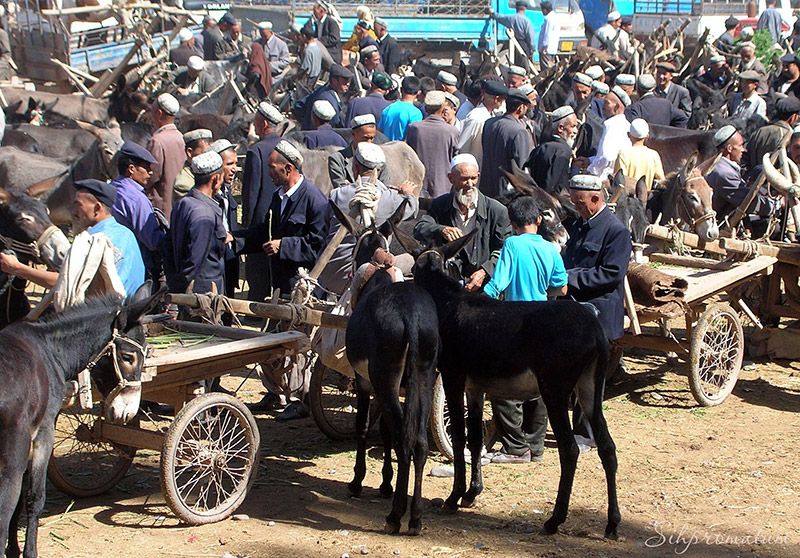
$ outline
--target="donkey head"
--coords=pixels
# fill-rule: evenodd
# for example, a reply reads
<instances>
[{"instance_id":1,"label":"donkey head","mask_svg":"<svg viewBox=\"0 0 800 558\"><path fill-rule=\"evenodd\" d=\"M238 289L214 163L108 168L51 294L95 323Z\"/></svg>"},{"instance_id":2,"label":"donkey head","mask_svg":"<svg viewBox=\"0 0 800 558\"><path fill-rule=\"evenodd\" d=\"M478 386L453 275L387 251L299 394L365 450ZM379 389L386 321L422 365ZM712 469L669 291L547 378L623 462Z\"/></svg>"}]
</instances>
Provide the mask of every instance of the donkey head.
<instances>
[{"instance_id":1,"label":"donkey head","mask_svg":"<svg viewBox=\"0 0 800 558\"><path fill-rule=\"evenodd\" d=\"M38 200L26 194L14 194L0 188L0 235L6 239L5 247L16 251L21 259L43 263L54 269L60 268L66 254L70 247L69 241L61 230L54 226L49 216L46 206Z\"/></svg>"},{"instance_id":2,"label":"donkey head","mask_svg":"<svg viewBox=\"0 0 800 558\"><path fill-rule=\"evenodd\" d=\"M686 162L677 175L668 189L674 207L670 208L675 215L688 224L691 228L703 241L710 242L716 240L719 236L719 230L715 219L716 215L712 205L713 190L706 181L700 169L695 168L699 153L695 152ZM665 217L669 209L665 207Z\"/></svg>"},{"instance_id":3,"label":"donkey head","mask_svg":"<svg viewBox=\"0 0 800 558\"><path fill-rule=\"evenodd\" d=\"M356 240L353 256L353 270L357 269L362 265L372 260L376 250L380 248L388 252L390 244L390 237L395 226L402 222L408 201L404 200L390 218L377 228L374 223L366 227L345 213L331 200L329 203L332 211L339 221Z\"/></svg>"},{"instance_id":4,"label":"donkey head","mask_svg":"<svg viewBox=\"0 0 800 558\"><path fill-rule=\"evenodd\" d=\"M613 204L615 215L630 230L632 241L632 259L636 262L641 264L646 233L649 226L646 213L647 187L644 175L632 185L633 180L622 175L620 170L611 182L611 193L609 204Z\"/></svg>"}]
</instances>

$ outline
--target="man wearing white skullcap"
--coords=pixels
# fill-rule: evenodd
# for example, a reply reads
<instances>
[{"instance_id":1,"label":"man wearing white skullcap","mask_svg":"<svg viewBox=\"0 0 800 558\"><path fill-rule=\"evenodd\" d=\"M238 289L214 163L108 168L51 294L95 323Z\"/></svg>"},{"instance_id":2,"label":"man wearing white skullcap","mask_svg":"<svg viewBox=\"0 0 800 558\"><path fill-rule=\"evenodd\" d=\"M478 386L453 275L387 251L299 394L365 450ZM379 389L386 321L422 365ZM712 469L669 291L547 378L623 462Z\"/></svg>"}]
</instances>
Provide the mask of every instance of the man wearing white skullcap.
<instances>
[{"instance_id":1,"label":"man wearing white skullcap","mask_svg":"<svg viewBox=\"0 0 800 558\"><path fill-rule=\"evenodd\" d=\"M328 159L328 170L332 188L337 189L352 184L356 178L353 174L353 160L355 149L362 143L373 143L377 132L374 114L363 114L352 118L351 133L352 142L345 148L330 155ZM387 166L383 166L379 171L379 179L385 184L390 184L390 178Z\"/></svg>"},{"instance_id":2,"label":"man wearing white skullcap","mask_svg":"<svg viewBox=\"0 0 800 558\"><path fill-rule=\"evenodd\" d=\"M176 98L168 93L163 93L153 103L151 107L151 115L153 119L155 131L147 144L147 149L156 161L151 167L152 172L145 189L155 208L162 212L168 220L172 209L173 187L175 180L182 168L186 159L184 138L175 125L175 117L181 108Z\"/></svg>"},{"instance_id":3,"label":"man wearing white skullcap","mask_svg":"<svg viewBox=\"0 0 800 558\"><path fill-rule=\"evenodd\" d=\"M591 158L591 162L587 169L590 174L603 178L612 173L620 150L632 146L628 135L630 124L624 114L625 107L631 104L627 94L616 85L606 96L603 103L603 111L605 119L603 126L603 132L599 142L596 155Z\"/></svg>"},{"instance_id":4,"label":"man wearing white skullcap","mask_svg":"<svg viewBox=\"0 0 800 558\"><path fill-rule=\"evenodd\" d=\"M659 153L644 144L649 136L649 125L644 119L635 119L630 123L629 135L631 146L620 150L613 171L622 170L624 175L634 180L644 177L647 189L650 190L655 180L664 180L664 174L663 165Z\"/></svg>"},{"instance_id":5,"label":"man wearing white skullcap","mask_svg":"<svg viewBox=\"0 0 800 558\"><path fill-rule=\"evenodd\" d=\"M197 94L201 95L212 92L219 84L213 77L211 73L204 71L206 63L200 56L192 55L188 60L186 69L178 73L175 77L175 85L177 86L179 94L184 95Z\"/></svg>"},{"instance_id":6,"label":"man wearing white skullcap","mask_svg":"<svg viewBox=\"0 0 800 558\"><path fill-rule=\"evenodd\" d=\"M552 136L532 151L530 156L525 166L536 183L550 193L567 191L574 146L579 127L577 117L573 108L566 104L552 112L550 116L552 131Z\"/></svg>"},{"instance_id":7,"label":"man wearing white skullcap","mask_svg":"<svg viewBox=\"0 0 800 558\"><path fill-rule=\"evenodd\" d=\"M443 115L445 109L446 98L443 91L429 91L425 97L425 103L428 116L421 121L410 123L407 128L406 141L414 150L426 169L420 197L425 198L434 198L446 193L449 188L449 183L447 176L450 161L457 152L459 134L456 128L445 121Z\"/></svg>"},{"instance_id":8,"label":"man wearing white skullcap","mask_svg":"<svg viewBox=\"0 0 800 558\"><path fill-rule=\"evenodd\" d=\"M725 56L717 55L710 58L704 73L700 76L699 81L715 90L722 90L727 86L731 79L728 73L729 69Z\"/></svg>"},{"instance_id":9,"label":"man wearing white skullcap","mask_svg":"<svg viewBox=\"0 0 800 558\"><path fill-rule=\"evenodd\" d=\"M290 64L288 45L274 33L272 22L267 21L263 21L258 24L259 37L255 42L263 47L267 59L269 63L272 76L277 76Z\"/></svg>"},{"instance_id":10,"label":"man wearing white skullcap","mask_svg":"<svg viewBox=\"0 0 800 558\"><path fill-rule=\"evenodd\" d=\"M620 37L624 31L621 30L622 17L618 11L613 11L608 14L607 23L599 28L594 34L590 42L591 47L607 51L614 56L621 56L626 57L620 50Z\"/></svg>"},{"instance_id":11,"label":"man wearing white skullcap","mask_svg":"<svg viewBox=\"0 0 800 558\"><path fill-rule=\"evenodd\" d=\"M312 106L312 123L315 129L307 133L303 139L305 147L312 149L323 148L329 146L335 146L341 148L347 147L347 144L342 136L332 129L330 122L335 117L335 110L329 101L321 99L314 102Z\"/></svg>"},{"instance_id":12,"label":"man wearing white skullcap","mask_svg":"<svg viewBox=\"0 0 800 558\"><path fill-rule=\"evenodd\" d=\"M170 50L169 61L179 66L186 66L190 57L195 55L203 57L202 50L198 48L193 34L191 30L185 27L178 33L178 38L180 42L179 46Z\"/></svg>"}]
</instances>

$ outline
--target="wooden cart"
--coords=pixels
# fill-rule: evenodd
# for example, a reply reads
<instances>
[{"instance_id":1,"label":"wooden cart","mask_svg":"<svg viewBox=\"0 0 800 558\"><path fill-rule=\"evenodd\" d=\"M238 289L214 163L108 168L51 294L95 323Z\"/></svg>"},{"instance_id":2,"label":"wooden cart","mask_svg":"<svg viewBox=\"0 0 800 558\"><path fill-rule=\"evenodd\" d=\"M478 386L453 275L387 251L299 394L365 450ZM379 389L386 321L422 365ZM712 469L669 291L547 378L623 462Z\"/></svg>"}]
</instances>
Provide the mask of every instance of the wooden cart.
<instances>
[{"instance_id":1,"label":"wooden cart","mask_svg":"<svg viewBox=\"0 0 800 558\"><path fill-rule=\"evenodd\" d=\"M166 322L148 324L150 334L159 334L165 326L177 331L206 335L208 340L194 347L179 347L158 351L146 360L143 372L142 400L175 405L174 422L163 430L148 428L149 422L144 417L124 426L114 425L104 420L97 404L90 412L74 408L62 411L57 421L54 449L47 476L56 487L72 497L87 497L107 492L126 474L138 448L160 451L160 481L167 503L179 518L190 524L202 524L220 521L233 513L244 500L258 470L260 439L255 420L246 406L232 396L224 393L205 393L201 381L241 370L248 365L272 360L307 349L309 337L296 331L274 334L265 334L255 331L171 320Z\"/></svg>"}]
</instances>

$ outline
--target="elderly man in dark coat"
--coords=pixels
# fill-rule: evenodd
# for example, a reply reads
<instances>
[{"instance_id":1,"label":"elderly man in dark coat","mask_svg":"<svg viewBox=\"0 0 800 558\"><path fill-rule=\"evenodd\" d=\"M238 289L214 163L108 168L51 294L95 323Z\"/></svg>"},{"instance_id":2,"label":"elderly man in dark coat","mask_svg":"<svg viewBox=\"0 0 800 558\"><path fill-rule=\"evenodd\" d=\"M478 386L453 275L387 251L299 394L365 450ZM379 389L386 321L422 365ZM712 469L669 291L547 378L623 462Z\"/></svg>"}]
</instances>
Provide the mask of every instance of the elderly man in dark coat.
<instances>
[{"instance_id":1,"label":"elderly man in dark coat","mask_svg":"<svg viewBox=\"0 0 800 558\"><path fill-rule=\"evenodd\" d=\"M481 141L483 153L484 167L480 182L480 191L490 197L497 198L507 190L508 182L500 168L510 172L512 168L511 162L515 161L518 167L522 168L531 149L530 136L520 120L527 112L531 104L531 99L518 89L511 89L506 96L506 111L504 115L491 118L485 122Z\"/></svg>"},{"instance_id":2,"label":"elderly man in dark coat","mask_svg":"<svg viewBox=\"0 0 800 558\"><path fill-rule=\"evenodd\" d=\"M780 75L773 80L772 88L776 93L780 93L800 98L800 57L793 53L789 53L781 57L782 68Z\"/></svg>"},{"instance_id":3,"label":"elderly man in dark coat","mask_svg":"<svg viewBox=\"0 0 800 558\"><path fill-rule=\"evenodd\" d=\"M750 171L761 164L764 154L776 151L783 145L787 145L793 129L800 117L800 101L797 97L787 96L775 104L776 114L775 118L770 124L760 128L751 136L747 146L747 153Z\"/></svg>"},{"instance_id":4,"label":"elderly man in dark coat","mask_svg":"<svg viewBox=\"0 0 800 558\"><path fill-rule=\"evenodd\" d=\"M670 101L655 94L656 82L655 78L649 74L641 74L637 80L636 87L640 100L632 104L626 109L625 114L629 121L639 118L643 119L651 125L673 126L682 128L686 128L688 121L688 115L674 106Z\"/></svg>"},{"instance_id":5,"label":"elderly man in dark coat","mask_svg":"<svg viewBox=\"0 0 800 558\"><path fill-rule=\"evenodd\" d=\"M449 188L449 181L447 177L451 160L456 155L459 135L458 130L443 119L446 98L444 91L429 91L425 97L425 103L428 116L421 121L409 124L407 130L406 141L420 159L426 170L420 197L425 198L435 198L446 193Z\"/></svg>"},{"instance_id":6,"label":"elderly man in dark coat","mask_svg":"<svg viewBox=\"0 0 800 558\"><path fill-rule=\"evenodd\" d=\"M374 142L377 131L375 117L371 114L365 114L354 117L351 127L351 133L352 141L347 147L330 155L328 159L328 168L332 189L348 186L353 183L356 178L353 174L353 161L354 153L358 145L363 142L370 143ZM389 184L389 177L386 164L380 168L379 179L385 184Z\"/></svg>"},{"instance_id":7,"label":"elderly man in dark coat","mask_svg":"<svg viewBox=\"0 0 800 558\"><path fill-rule=\"evenodd\" d=\"M538 186L553 194L568 191L570 169L573 157L573 149L578 130L578 121L572 106L565 105L552 112L550 118L552 130L552 136L532 151L525 167Z\"/></svg>"},{"instance_id":8,"label":"elderly man in dark coat","mask_svg":"<svg viewBox=\"0 0 800 558\"><path fill-rule=\"evenodd\" d=\"M309 131L302 140L306 148L313 149L321 148L329 146L347 147L347 144L340 134L333 130L330 122L335 116L335 110L329 101L321 99L314 102L312 106L312 122L315 128L313 131Z\"/></svg>"},{"instance_id":9,"label":"elderly man in dark coat","mask_svg":"<svg viewBox=\"0 0 800 558\"><path fill-rule=\"evenodd\" d=\"M305 27L313 31L314 36L323 44L330 54L335 63L341 64L342 60L341 23L331 4L324 0L319 0L312 8L312 17L306 22Z\"/></svg>"},{"instance_id":10,"label":"elderly man in dark coat","mask_svg":"<svg viewBox=\"0 0 800 558\"><path fill-rule=\"evenodd\" d=\"M386 21L381 18L375 18L374 29L377 37L381 58L386 71L390 74L395 73L398 69L400 65L402 54L400 47L394 38L388 32L388 25Z\"/></svg>"},{"instance_id":11,"label":"elderly man in dark coat","mask_svg":"<svg viewBox=\"0 0 800 558\"><path fill-rule=\"evenodd\" d=\"M254 121L255 130L261 139L249 147L246 155L242 185L242 226L247 227L257 224L263 220L272 201L276 188L266 168L267 160L280 139L274 128L285 119L277 108L266 101L258 105ZM269 294L268 278L264 272L268 265L267 257L262 251L247 255L245 259L245 271L249 287L248 299L254 301L263 301Z\"/></svg>"},{"instance_id":12,"label":"elderly man in dark coat","mask_svg":"<svg viewBox=\"0 0 800 558\"><path fill-rule=\"evenodd\" d=\"M312 107L314 102L321 99L329 101L337 114L331 121L332 127L337 128L344 127L342 111L342 96L347 92L353 75L349 70L337 64L331 67L329 83L319 87L307 96L297 101L294 106L294 111L301 123L301 130L313 130L313 125L311 121Z\"/></svg>"},{"instance_id":13,"label":"elderly man in dark coat","mask_svg":"<svg viewBox=\"0 0 800 558\"><path fill-rule=\"evenodd\" d=\"M672 78L677 68L670 62L657 63L656 79L657 83L656 92L657 96L667 99L673 106L686 114L687 118L691 117L692 107L692 100L688 89L682 86L672 82Z\"/></svg>"},{"instance_id":14,"label":"elderly man in dark coat","mask_svg":"<svg viewBox=\"0 0 800 558\"><path fill-rule=\"evenodd\" d=\"M467 290L479 291L491 278L504 241L512 232L507 211L503 205L481 193L477 187L480 175L477 160L471 154L461 154L453 158L448 180L452 187L450 192L434 199L426 215L420 218L414 229L414 236L422 242L440 244L452 241L469 233L476 228L478 231L472 241L454 258L447 263L449 273L453 278L462 281Z\"/></svg>"}]
</instances>

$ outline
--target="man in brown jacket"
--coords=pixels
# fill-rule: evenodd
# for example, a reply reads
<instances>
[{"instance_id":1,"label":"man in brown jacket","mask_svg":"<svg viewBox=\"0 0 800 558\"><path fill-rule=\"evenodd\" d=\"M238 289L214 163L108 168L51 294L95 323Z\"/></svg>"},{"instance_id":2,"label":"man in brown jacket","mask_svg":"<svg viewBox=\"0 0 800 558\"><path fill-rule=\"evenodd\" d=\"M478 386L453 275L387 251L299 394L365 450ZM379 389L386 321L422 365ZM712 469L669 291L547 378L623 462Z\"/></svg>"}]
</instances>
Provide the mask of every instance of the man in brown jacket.
<instances>
[{"instance_id":1,"label":"man in brown jacket","mask_svg":"<svg viewBox=\"0 0 800 558\"><path fill-rule=\"evenodd\" d=\"M407 144L412 147L425 167L426 171L420 198L435 198L449 192L451 185L447 176L449 172L451 159L456 155L459 135L457 129L445 121L442 116L446 99L444 91L430 91L425 97L425 104L428 116L421 121L408 124L406 139Z\"/></svg>"},{"instance_id":2,"label":"man in brown jacket","mask_svg":"<svg viewBox=\"0 0 800 558\"><path fill-rule=\"evenodd\" d=\"M155 124L156 130L146 146L148 150L158 163L152 166L152 174L145 188L147 194L155 208L162 212L168 220L172 209L173 185L183 166L186 159L185 146L183 137L174 124L175 119L180 107L178 101L171 95L166 93L159 96L152 106L151 111Z\"/></svg>"}]
</instances>

